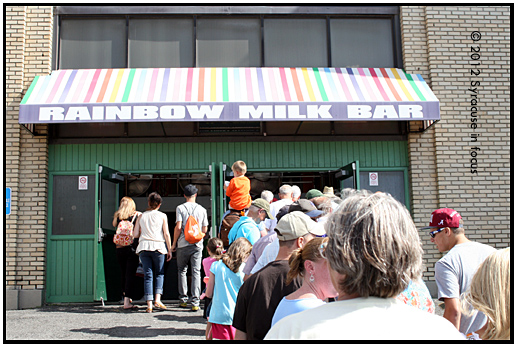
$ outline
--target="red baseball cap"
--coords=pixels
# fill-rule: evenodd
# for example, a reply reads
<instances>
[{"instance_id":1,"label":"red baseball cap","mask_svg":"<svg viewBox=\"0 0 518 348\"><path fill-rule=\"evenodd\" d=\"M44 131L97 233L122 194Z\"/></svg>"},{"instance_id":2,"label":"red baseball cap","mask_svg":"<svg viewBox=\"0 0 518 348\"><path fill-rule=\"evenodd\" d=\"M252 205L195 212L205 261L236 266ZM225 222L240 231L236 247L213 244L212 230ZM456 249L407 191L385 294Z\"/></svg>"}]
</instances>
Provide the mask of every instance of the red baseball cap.
<instances>
[{"instance_id":1,"label":"red baseball cap","mask_svg":"<svg viewBox=\"0 0 518 348\"><path fill-rule=\"evenodd\" d=\"M457 228L461 228L464 226L459 222L462 218L460 214L454 210L449 208L443 208L435 210L433 213L432 211L430 222L428 227L421 228L421 230L427 229L444 227Z\"/></svg>"}]
</instances>

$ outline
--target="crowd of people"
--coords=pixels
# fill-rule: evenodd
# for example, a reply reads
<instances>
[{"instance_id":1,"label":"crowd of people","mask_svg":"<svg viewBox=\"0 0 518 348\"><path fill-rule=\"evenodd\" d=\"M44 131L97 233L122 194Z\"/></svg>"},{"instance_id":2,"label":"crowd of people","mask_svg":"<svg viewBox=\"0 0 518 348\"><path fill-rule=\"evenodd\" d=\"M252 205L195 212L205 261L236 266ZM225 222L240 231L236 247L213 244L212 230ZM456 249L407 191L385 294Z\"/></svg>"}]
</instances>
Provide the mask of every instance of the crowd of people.
<instances>
[{"instance_id":1,"label":"crowd of people","mask_svg":"<svg viewBox=\"0 0 518 348\"><path fill-rule=\"evenodd\" d=\"M117 256L121 265L124 302L124 309L133 309L131 302L132 291L128 275L135 271L139 257L144 269L144 286L147 311L166 308L160 300L163 290L164 262L170 260L172 252L176 251L177 258L180 307L200 310L200 300L204 299L204 316L207 320L206 339L233 340L281 340L304 339L361 340L417 340L510 339L510 248L498 250L466 238L462 216L453 209L444 208L433 211L429 225L425 227L439 252L446 253L434 266L439 300L444 302L444 313L442 317L435 314L434 302L422 278L424 253L420 236L407 208L388 193L343 189L337 197L332 187L308 190L303 199L300 187L287 185L279 187L277 201L271 191L263 191L260 198L252 199L244 161L237 161L232 167L234 178L227 183L226 194L230 199L229 208L221 222L217 237L209 238L205 245L208 255L202 262L203 239L193 244L186 240L186 222L192 215L199 224L200 233L206 233L208 224L206 210L196 202L197 190L192 184L184 187L185 203L177 207L176 223L172 240L169 233L166 215L158 211L162 199L154 192L148 197L149 209L140 215L130 197L124 197L113 221L115 227L122 221L136 221L133 236L136 242L127 246L117 245ZM192 272L191 292L187 294L187 267L190 263ZM205 291L201 294L201 273L203 263Z\"/></svg>"}]
</instances>

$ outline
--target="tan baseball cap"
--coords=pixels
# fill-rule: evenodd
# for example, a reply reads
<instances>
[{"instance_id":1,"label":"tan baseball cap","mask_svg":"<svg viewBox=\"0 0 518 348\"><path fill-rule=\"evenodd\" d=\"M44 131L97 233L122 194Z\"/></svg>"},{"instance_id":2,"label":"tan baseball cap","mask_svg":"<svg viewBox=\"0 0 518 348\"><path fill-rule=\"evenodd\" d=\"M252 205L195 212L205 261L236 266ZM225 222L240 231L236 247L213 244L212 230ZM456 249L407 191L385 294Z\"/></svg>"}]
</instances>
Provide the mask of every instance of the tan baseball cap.
<instances>
[{"instance_id":1,"label":"tan baseball cap","mask_svg":"<svg viewBox=\"0 0 518 348\"><path fill-rule=\"evenodd\" d=\"M278 223L275 228L279 240L284 241L288 241L296 239L310 233L316 236L322 236L326 233L322 224L320 224L312 220L309 216L304 213L300 211L295 211L285 215Z\"/></svg>"}]
</instances>

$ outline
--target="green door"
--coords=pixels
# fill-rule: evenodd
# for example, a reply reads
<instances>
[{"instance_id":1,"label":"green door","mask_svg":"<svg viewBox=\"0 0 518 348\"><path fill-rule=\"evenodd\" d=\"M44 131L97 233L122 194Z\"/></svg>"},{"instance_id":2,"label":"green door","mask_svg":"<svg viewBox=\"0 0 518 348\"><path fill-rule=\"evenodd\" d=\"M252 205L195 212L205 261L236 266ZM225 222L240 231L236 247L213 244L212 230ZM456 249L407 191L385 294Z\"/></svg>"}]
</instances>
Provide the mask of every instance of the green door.
<instances>
[{"instance_id":1,"label":"green door","mask_svg":"<svg viewBox=\"0 0 518 348\"><path fill-rule=\"evenodd\" d=\"M103 301L107 300L114 301L119 299L120 280L119 267L116 259L115 246L113 243L113 237L116 228L112 225L114 212L117 210L120 198L120 184L124 182L124 175L117 171L102 165L97 164L96 184L95 216L96 236L94 250L94 267L95 271L94 286L94 301Z\"/></svg>"},{"instance_id":2,"label":"green door","mask_svg":"<svg viewBox=\"0 0 518 348\"><path fill-rule=\"evenodd\" d=\"M360 191L360 172L359 161L354 161L339 169L334 177L340 181L340 189L348 188L352 188Z\"/></svg>"},{"instance_id":3,"label":"green door","mask_svg":"<svg viewBox=\"0 0 518 348\"><path fill-rule=\"evenodd\" d=\"M83 172L61 174L50 174L49 191L48 252L46 267L46 303L82 302L92 302L94 298L94 280L95 276L94 259L96 238L94 221L96 192L95 177L92 173L87 175Z\"/></svg>"},{"instance_id":4,"label":"green door","mask_svg":"<svg viewBox=\"0 0 518 348\"><path fill-rule=\"evenodd\" d=\"M219 224L218 225L217 202L217 170L216 163L212 162L209 168L210 175L211 181L211 199L210 197L211 203L211 237L217 237L218 230Z\"/></svg>"}]
</instances>

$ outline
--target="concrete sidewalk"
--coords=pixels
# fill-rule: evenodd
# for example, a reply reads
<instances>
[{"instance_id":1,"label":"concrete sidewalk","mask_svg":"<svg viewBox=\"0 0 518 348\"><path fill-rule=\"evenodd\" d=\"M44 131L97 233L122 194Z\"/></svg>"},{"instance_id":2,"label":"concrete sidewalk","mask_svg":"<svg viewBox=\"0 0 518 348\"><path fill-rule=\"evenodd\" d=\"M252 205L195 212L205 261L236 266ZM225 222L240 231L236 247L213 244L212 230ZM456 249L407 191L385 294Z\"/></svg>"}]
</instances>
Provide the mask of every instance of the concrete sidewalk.
<instances>
[{"instance_id":1,"label":"concrete sidewalk","mask_svg":"<svg viewBox=\"0 0 518 348\"><path fill-rule=\"evenodd\" d=\"M195 313L188 309L179 308L179 301L164 301L168 309L163 311L145 312L146 306L144 301L134 303L139 306L139 310L123 310L122 305L113 303L103 306L99 303L93 304L69 304L49 305L41 308L20 310L6 310L5 337L6 341L17 340L50 340L54 341L63 340L204 340L206 321L202 316L203 308ZM443 310L440 305L442 302L435 300L436 314L442 316Z\"/></svg>"},{"instance_id":2,"label":"concrete sidewalk","mask_svg":"<svg viewBox=\"0 0 518 348\"><path fill-rule=\"evenodd\" d=\"M129 340L204 340L206 321L202 316L204 308L194 313L189 309L179 308L179 301L163 301L169 309L150 313L145 312L146 306L144 302L136 302L140 310L123 310L121 305L113 303L102 306L102 304L71 304L49 305L41 308L20 310L6 310L5 340Z\"/></svg>"}]
</instances>

